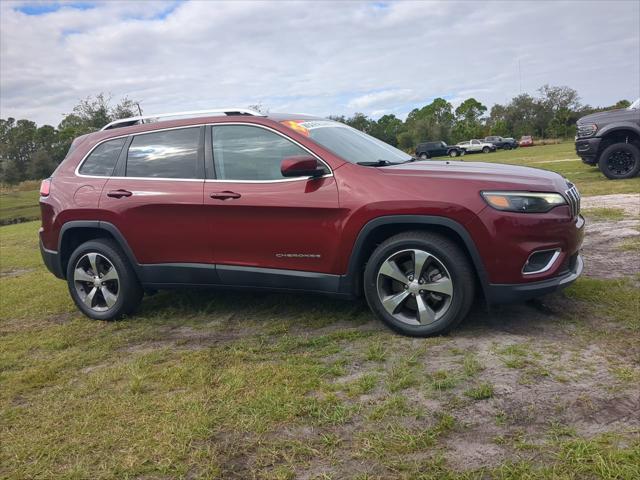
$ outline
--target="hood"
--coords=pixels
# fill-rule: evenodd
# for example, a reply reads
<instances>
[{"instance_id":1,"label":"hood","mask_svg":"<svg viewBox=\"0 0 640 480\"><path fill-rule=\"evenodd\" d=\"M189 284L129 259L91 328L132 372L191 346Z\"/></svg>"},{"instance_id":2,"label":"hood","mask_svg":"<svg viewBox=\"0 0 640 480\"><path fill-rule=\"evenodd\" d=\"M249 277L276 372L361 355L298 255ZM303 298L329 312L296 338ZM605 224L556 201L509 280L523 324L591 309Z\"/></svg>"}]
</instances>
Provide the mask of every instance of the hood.
<instances>
[{"instance_id":1,"label":"hood","mask_svg":"<svg viewBox=\"0 0 640 480\"><path fill-rule=\"evenodd\" d=\"M503 189L548 192L564 192L568 189L567 180L557 173L545 170L527 167L480 162L442 161L420 161L378 168L380 172L389 175L399 175L415 177L423 177L430 180L443 179L458 181L470 181L484 189Z\"/></svg>"},{"instance_id":2,"label":"hood","mask_svg":"<svg viewBox=\"0 0 640 480\"><path fill-rule=\"evenodd\" d=\"M594 113L580 118L577 122L581 124L588 123L608 123L616 121L622 121L635 119L640 117L640 110L617 109L619 110L612 110Z\"/></svg>"}]
</instances>

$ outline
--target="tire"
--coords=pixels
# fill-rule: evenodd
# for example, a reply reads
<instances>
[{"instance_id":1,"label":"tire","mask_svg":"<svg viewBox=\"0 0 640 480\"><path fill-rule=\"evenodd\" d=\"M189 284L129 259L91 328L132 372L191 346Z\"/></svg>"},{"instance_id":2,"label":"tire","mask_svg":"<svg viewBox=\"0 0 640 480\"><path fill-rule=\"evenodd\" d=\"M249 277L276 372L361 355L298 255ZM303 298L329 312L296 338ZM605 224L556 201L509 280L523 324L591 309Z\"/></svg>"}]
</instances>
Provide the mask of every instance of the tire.
<instances>
[{"instance_id":1,"label":"tire","mask_svg":"<svg viewBox=\"0 0 640 480\"><path fill-rule=\"evenodd\" d=\"M506 143L503 147L504 150L510 150L512 149L511 145L507 144Z\"/></svg>"},{"instance_id":2,"label":"tire","mask_svg":"<svg viewBox=\"0 0 640 480\"><path fill-rule=\"evenodd\" d=\"M485 153L485 154L490 152L490 148L488 147L483 147L482 152Z\"/></svg>"},{"instance_id":3,"label":"tire","mask_svg":"<svg viewBox=\"0 0 640 480\"><path fill-rule=\"evenodd\" d=\"M467 314L474 299L474 272L466 256L456 244L444 236L428 232L410 231L393 236L378 246L369 259L364 274L364 291L367 302L373 313L393 330L407 336L420 337L446 333L462 321ZM412 277L417 265L422 265L421 274L417 280Z\"/></svg>"},{"instance_id":4,"label":"tire","mask_svg":"<svg viewBox=\"0 0 640 480\"><path fill-rule=\"evenodd\" d=\"M419 158L422 160L426 160L430 158L429 157L428 154L424 153L422 153Z\"/></svg>"},{"instance_id":5,"label":"tire","mask_svg":"<svg viewBox=\"0 0 640 480\"><path fill-rule=\"evenodd\" d=\"M97 320L115 320L131 313L137 308L141 301L144 292L130 263L119 247L114 241L107 239L98 239L86 242L77 247L70 257L67 267L67 282L70 295L81 312L89 318ZM99 278L95 277L95 270L99 272Z\"/></svg>"},{"instance_id":6,"label":"tire","mask_svg":"<svg viewBox=\"0 0 640 480\"><path fill-rule=\"evenodd\" d=\"M605 176L610 179L623 179L635 177L640 171L640 150L635 145L627 143L616 143L607 147L601 154L598 163L600 169Z\"/></svg>"},{"instance_id":7,"label":"tire","mask_svg":"<svg viewBox=\"0 0 640 480\"><path fill-rule=\"evenodd\" d=\"M452 150L449 152L449 156L452 158L454 158L458 156L459 154L457 150Z\"/></svg>"}]
</instances>

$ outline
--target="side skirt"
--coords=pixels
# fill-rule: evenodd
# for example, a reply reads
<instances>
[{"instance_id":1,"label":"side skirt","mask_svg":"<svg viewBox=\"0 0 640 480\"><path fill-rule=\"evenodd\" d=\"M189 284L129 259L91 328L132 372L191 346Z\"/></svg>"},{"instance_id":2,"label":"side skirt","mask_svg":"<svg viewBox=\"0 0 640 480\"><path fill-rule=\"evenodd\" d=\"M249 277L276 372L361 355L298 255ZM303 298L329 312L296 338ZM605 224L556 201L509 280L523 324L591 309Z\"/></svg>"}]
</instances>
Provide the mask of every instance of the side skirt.
<instances>
[{"instance_id":1,"label":"side skirt","mask_svg":"<svg viewBox=\"0 0 640 480\"><path fill-rule=\"evenodd\" d=\"M288 291L311 292L344 296L339 291L341 276L314 272L238 266L185 263L147 264L139 265L139 278L144 287L158 289L188 287L215 287Z\"/></svg>"}]
</instances>

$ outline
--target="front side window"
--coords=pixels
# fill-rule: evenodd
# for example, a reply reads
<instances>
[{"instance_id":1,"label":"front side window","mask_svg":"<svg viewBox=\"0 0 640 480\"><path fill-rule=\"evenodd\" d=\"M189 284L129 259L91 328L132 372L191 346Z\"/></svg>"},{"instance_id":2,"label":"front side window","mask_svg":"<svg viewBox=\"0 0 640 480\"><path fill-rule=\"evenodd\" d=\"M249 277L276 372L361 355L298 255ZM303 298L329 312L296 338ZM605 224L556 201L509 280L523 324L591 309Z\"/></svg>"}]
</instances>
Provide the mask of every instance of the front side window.
<instances>
[{"instance_id":1,"label":"front side window","mask_svg":"<svg viewBox=\"0 0 640 480\"><path fill-rule=\"evenodd\" d=\"M411 156L380 140L339 122L317 119L309 119L307 120L289 120L280 122L298 132L310 138L317 143L350 163L385 161L391 163L401 163L411 160ZM432 148L433 142L428 142L428 148Z\"/></svg>"},{"instance_id":2,"label":"front side window","mask_svg":"<svg viewBox=\"0 0 640 480\"><path fill-rule=\"evenodd\" d=\"M213 156L216 176L217 179L263 181L284 179L281 173L281 164L283 159L290 156L309 155L306 151L291 141L277 134L263 128L245 125L220 125L212 127Z\"/></svg>"},{"instance_id":3,"label":"front side window","mask_svg":"<svg viewBox=\"0 0 640 480\"><path fill-rule=\"evenodd\" d=\"M79 169L79 173L84 175L99 176L110 176L113 172L119 156L126 139L125 137L107 141L102 143L95 148L87 158Z\"/></svg>"},{"instance_id":4,"label":"front side window","mask_svg":"<svg viewBox=\"0 0 640 480\"><path fill-rule=\"evenodd\" d=\"M198 178L197 170L199 135L200 127L161 131L139 135L134 138L129 148L127 158L126 177L189 179Z\"/></svg>"}]
</instances>

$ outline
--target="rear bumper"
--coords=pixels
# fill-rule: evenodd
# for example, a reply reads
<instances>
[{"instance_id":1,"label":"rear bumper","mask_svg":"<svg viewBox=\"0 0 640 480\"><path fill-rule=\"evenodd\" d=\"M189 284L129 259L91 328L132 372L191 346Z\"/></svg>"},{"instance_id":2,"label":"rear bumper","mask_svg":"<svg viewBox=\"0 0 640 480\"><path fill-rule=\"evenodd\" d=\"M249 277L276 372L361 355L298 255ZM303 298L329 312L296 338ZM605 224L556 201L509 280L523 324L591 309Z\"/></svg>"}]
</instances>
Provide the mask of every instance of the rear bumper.
<instances>
[{"instance_id":1,"label":"rear bumper","mask_svg":"<svg viewBox=\"0 0 640 480\"><path fill-rule=\"evenodd\" d=\"M589 164L595 164L597 161L598 152L601 141L601 138L595 137L592 138L576 139L575 144L576 154L581 157L583 162Z\"/></svg>"},{"instance_id":2,"label":"rear bumper","mask_svg":"<svg viewBox=\"0 0 640 480\"><path fill-rule=\"evenodd\" d=\"M574 261L570 262L568 267L568 271L558 276L548 279L536 282L517 284L489 284L486 291L489 303L510 303L523 301L551 293L564 288L568 286L572 283L579 277L583 270L584 264L581 255L577 254Z\"/></svg>"},{"instance_id":3,"label":"rear bumper","mask_svg":"<svg viewBox=\"0 0 640 480\"><path fill-rule=\"evenodd\" d=\"M39 245L42 258L45 265L50 272L54 274L57 278L64 279L64 277L61 266L58 252L46 249L43 244L41 237L40 239Z\"/></svg>"}]
</instances>

